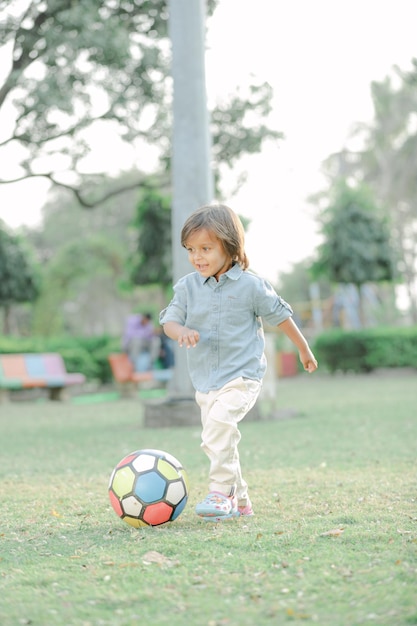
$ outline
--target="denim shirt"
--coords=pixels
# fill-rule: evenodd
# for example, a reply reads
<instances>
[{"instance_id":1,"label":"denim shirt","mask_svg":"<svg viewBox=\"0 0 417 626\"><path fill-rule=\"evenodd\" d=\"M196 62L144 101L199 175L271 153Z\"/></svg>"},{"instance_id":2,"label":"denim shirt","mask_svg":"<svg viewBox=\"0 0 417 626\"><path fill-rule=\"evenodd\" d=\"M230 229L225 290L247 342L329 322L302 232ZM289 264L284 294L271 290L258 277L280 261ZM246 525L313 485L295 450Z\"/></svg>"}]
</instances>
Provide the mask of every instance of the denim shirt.
<instances>
[{"instance_id":1,"label":"denim shirt","mask_svg":"<svg viewBox=\"0 0 417 626\"><path fill-rule=\"evenodd\" d=\"M222 388L227 382L238 377L242 377L261 381L266 369L266 359L264 353L265 342L261 316L271 325L278 325L293 315L292 308L275 291L269 282L235 264L230 270L221 275L218 282L214 277L204 278L196 271L183 277L174 285L174 295L169 305L160 314L159 320L162 325L169 321L173 321L199 332L200 339L195 348L187 349L188 368L194 389L204 393Z\"/></svg>"}]
</instances>

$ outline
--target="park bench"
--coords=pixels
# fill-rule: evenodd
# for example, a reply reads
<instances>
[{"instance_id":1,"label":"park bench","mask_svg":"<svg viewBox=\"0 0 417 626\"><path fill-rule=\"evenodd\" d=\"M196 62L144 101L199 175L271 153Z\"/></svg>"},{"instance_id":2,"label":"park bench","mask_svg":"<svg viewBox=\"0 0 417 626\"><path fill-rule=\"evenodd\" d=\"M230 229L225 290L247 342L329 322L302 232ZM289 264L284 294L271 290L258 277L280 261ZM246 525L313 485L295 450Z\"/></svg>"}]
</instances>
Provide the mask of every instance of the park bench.
<instances>
[{"instance_id":1,"label":"park bench","mask_svg":"<svg viewBox=\"0 0 417 626\"><path fill-rule=\"evenodd\" d=\"M69 386L85 383L85 376L80 373L68 373L61 355L57 353L26 353L24 354L0 354L0 402L8 399L10 390L17 390L41 388L48 389L50 400L62 400L64 396L64 390Z\"/></svg>"},{"instance_id":2,"label":"park bench","mask_svg":"<svg viewBox=\"0 0 417 626\"><path fill-rule=\"evenodd\" d=\"M113 377L117 384L122 395L125 397L134 395L142 383L148 383L152 386L159 385L167 382L170 378L172 374L171 370L160 370L156 369L149 371L135 371L132 363L126 353L113 353L108 355L108 359L111 369Z\"/></svg>"}]
</instances>

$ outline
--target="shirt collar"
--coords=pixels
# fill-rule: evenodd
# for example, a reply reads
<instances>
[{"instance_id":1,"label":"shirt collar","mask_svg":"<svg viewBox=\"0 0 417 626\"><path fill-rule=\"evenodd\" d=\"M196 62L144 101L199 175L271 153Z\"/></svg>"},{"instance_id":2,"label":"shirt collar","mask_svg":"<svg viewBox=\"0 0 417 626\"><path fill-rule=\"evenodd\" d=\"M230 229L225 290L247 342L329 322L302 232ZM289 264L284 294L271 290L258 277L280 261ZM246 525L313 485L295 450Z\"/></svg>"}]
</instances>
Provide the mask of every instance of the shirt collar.
<instances>
[{"instance_id":1,"label":"shirt collar","mask_svg":"<svg viewBox=\"0 0 417 626\"><path fill-rule=\"evenodd\" d=\"M226 272L223 275L233 280L238 280L241 275L244 271L239 264L240 263L235 262L231 268ZM213 277L208 277L206 278L200 275L199 276L202 284L204 284L212 278Z\"/></svg>"},{"instance_id":2,"label":"shirt collar","mask_svg":"<svg viewBox=\"0 0 417 626\"><path fill-rule=\"evenodd\" d=\"M233 280L237 280L240 277L244 270L242 268L239 264L240 263L234 263L234 264L226 273L226 274L229 278Z\"/></svg>"}]
</instances>

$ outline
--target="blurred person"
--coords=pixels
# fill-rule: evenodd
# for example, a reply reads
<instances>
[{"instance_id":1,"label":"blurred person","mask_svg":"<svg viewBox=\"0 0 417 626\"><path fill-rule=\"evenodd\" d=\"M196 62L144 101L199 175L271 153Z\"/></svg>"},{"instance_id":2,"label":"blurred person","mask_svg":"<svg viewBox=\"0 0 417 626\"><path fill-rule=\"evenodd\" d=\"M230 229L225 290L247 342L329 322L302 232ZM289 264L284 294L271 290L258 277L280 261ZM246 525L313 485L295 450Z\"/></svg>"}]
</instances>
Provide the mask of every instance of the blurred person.
<instances>
[{"instance_id":1,"label":"blurred person","mask_svg":"<svg viewBox=\"0 0 417 626\"><path fill-rule=\"evenodd\" d=\"M148 371L152 369L155 362L159 355L161 342L160 338L155 330L150 313L132 315L127 318L124 329L122 339L122 350L127 353L134 367L135 371Z\"/></svg>"}]
</instances>

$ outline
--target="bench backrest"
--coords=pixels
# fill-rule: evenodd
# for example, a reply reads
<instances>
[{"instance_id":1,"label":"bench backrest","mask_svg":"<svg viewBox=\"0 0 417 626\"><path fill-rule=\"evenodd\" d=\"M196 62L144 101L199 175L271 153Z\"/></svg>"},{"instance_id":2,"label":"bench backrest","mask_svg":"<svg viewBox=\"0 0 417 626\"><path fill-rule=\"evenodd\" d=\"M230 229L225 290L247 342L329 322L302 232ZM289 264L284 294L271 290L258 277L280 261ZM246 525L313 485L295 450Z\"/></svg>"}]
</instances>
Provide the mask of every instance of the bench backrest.
<instances>
[{"instance_id":1,"label":"bench backrest","mask_svg":"<svg viewBox=\"0 0 417 626\"><path fill-rule=\"evenodd\" d=\"M28 354L24 355L28 374L34 377L61 377L66 375L66 369L61 355L54 353L48 353L44 354Z\"/></svg>"},{"instance_id":2,"label":"bench backrest","mask_svg":"<svg viewBox=\"0 0 417 626\"><path fill-rule=\"evenodd\" d=\"M36 354L29 353L25 354L0 354L0 374L3 378L10 379L20 379L24 380L28 378L61 378L67 375L65 365L61 355L56 353Z\"/></svg>"},{"instance_id":3,"label":"bench backrest","mask_svg":"<svg viewBox=\"0 0 417 626\"><path fill-rule=\"evenodd\" d=\"M129 358L127 354L123 353L115 353L109 355L108 358L112 371L113 376L117 382L126 382L131 381L134 373L133 365Z\"/></svg>"},{"instance_id":4,"label":"bench backrest","mask_svg":"<svg viewBox=\"0 0 417 626\"><path fill-rule=\"evenodd\" d=\"M25 362L24 355L14 354L9 354L5 355L0 355L1 368L2 372L4 378L13 379L18 379L27 378L28 375Z\"/></svg>"}]
</instances>

